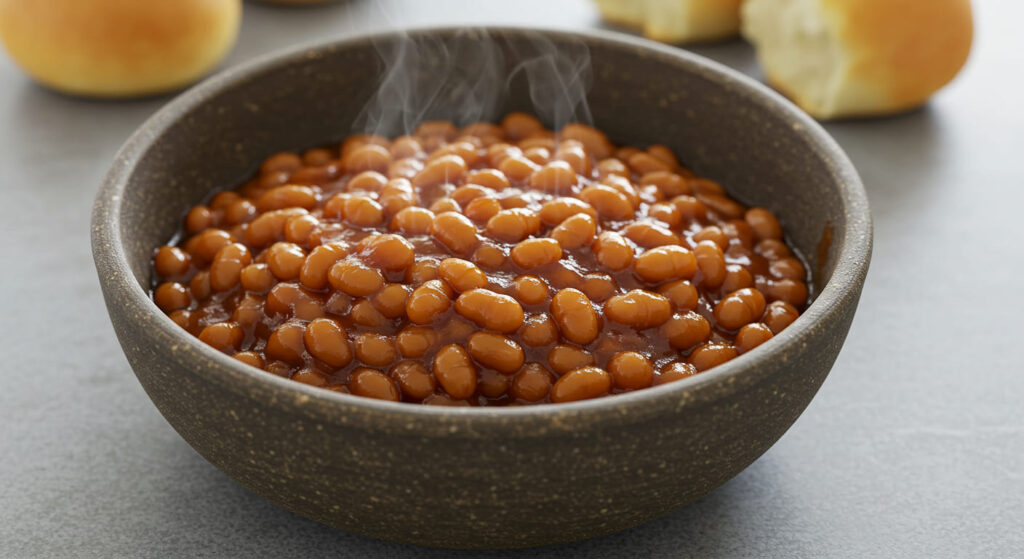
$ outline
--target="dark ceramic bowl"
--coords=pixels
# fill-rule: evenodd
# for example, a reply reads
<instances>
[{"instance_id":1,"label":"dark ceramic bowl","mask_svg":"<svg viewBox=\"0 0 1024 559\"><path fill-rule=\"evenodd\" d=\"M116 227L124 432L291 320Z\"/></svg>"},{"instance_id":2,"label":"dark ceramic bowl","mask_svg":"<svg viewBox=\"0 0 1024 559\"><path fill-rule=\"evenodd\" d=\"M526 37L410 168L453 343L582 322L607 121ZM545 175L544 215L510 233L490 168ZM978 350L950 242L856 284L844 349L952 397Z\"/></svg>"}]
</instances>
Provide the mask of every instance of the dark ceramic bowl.
<instances>
[{"instance_id":1,"label":"dark ceramic bowl","mask_svg":"<svg viewBox=\"0 0 1024 559\"><path fill-rule=\"evenodd\" d=\"M388 34L343 40L274 56L228 70L181 95L145 123L122 148L97 198L93 220L93 251L106 302L120 343L143 387L166 419L201 455L248 489L294 512L341 529L382 539L453 548L515 548L579 540L636 526L701 497L742 471L777 441L803 411L827 375L848 333L868 267L872 235L867 197L855 171L836 143L813 121L777 95L746 77L686 52L619 35L492 29L491 34L511 66L538 35L561 49L586 44L592 56L594 82L588 98L595 124L620 144L666 143L696 172L722 181L739 199L776 210L795 245L808 257L817 287L816 300L796 322L769 343L711 371L678 382L613 397L567 404L512 408L449 408L382 402L317 389L250 368L202 344L168 319L147 297L152 250L173 235L185 210L215 190L234 184L271 152L321 143L346 135L378 80L377 48L398 38ZM527 87L513 79L499 112L533 109ZM453 29L412 31L414 37L456 42L470 39ZM457 117L450 109L427 117Z\"/></svg>"}]
</instances>

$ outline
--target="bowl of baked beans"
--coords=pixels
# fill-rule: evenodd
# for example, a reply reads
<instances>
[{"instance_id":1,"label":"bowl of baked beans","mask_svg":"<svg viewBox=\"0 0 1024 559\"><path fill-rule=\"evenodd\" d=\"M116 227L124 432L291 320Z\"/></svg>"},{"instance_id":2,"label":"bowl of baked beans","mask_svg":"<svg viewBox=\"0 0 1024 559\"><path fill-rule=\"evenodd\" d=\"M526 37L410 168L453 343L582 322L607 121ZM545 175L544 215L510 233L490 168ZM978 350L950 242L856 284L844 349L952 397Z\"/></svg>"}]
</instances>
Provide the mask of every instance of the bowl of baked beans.
<instances>
[{"instance_id":1,"label":"bowl of baked beans","mask_svg":"<svg viewBox=\"0 0 1024 559\"><path fill-rule=\"evenodd\" d=\"M821 128L785 100L739 74L686 52L619 35L507 29L434 29L348 39L279 54L228 70L178 97L144 124L123 147L98 196L93 219L93 250L107 306L119 340L139 381L163 415L199 453L246 488L294 512L357 534L423 545L462 548L517 548L573 541L631 527L691 502L738 474L773 444L803 411L827 375L847 335L871 256L871 222L864 189L846 156ZM468 119L456 104L433 106L394 129L365 130L365 106L381 83L380 51L411 39L426 39L457 52L487 41L510 77L493 114ZM586 92L587 119L555 122L518 68L539 39L553 48L589 52L592 82Z\"/></svg>"}]
</instances>

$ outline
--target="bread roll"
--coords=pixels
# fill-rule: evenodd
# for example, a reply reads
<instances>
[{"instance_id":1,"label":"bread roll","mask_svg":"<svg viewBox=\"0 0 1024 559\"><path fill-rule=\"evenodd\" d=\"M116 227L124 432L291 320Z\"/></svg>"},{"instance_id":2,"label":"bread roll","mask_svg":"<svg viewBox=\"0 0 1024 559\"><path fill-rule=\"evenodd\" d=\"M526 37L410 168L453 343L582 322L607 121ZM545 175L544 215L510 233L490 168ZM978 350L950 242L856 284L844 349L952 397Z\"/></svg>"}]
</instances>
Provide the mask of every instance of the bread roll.
<instances>
[{"instance_id":1,"label":"bread roll","mask_svg":"<svg viewBox=\"0 0 1024 559\"><path fill-rule=\"evenodd\" d=\"M595 0L605 20L611 23L640 29L648 38L668 43L686 43L725 39L737 35L739 28L739 13L741 0Z\"/></svg>"},{"instance_id":2,"label":"bread roll","mask_svg":"<svg viewBox=\"0 0 1024 559\"><path fill-rule=\"evenodd\" d=\"M972 14L969 0L747 0L742 8L743 33L754 45L769 82L813 116L823 119L883 115L904 111L920 106L935 92L953 79L966 61L970 50L973 32Z\"/></svg>"},{"instance_id":3,"label":"bread roll","mask_svg":"<svg viewBox=\"0 0 1024 559\"><path fill-rule=\"evenodd\" d=\"M70 94L99 97L125 97L155 94L181 88L200 78L222 60L236 39L241 13L241 0L0 0L0 39L16 63L35 79L46 86Z\"/></svg>"}]
</instances>

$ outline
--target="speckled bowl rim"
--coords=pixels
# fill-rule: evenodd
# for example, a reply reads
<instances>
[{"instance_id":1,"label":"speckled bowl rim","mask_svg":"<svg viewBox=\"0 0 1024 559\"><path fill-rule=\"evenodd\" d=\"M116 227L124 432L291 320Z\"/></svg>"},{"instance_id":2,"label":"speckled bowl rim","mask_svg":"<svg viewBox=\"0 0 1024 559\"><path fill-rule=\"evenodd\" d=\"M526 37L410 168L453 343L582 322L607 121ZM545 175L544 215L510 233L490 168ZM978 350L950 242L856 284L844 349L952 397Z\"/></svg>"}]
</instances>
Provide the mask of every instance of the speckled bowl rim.
<instances>
[{"instance_id":1,"label":"speckled bowl rim","mask_svg":"<svg viewBox=\"0 0 1024 559\"><path fill-rule=\"evenodd\" d=\"M684 405L715 402L738 390L763 381L767 371L758 364L775 359L784 359L788 349L804 343L809 334L838 320L843 303L858 296L866 274L872 248L872 224L867 196L856 170L838 144L815 121L777 93L741 73L693 53L624 34L602 31L582 32L531 27L497 26L472 27L497 35L539 34L554 38L605 42L638 55L664 59L745 98L754 106L782 117L831 169L832 182L839 191L846 220L839 251L832 276L805 312L790 326L767 343L709 371L668 384L597 399L569 403L508 407L445 407L383 401L327 391L257 370L213 349L187 333L160 311L135 279L125 254L120 229L120 202L139 158L175 121L225 88L230 88L268 70L351 46L402 36L466 33L466 28L449 26L378 31L276 51L220 72L176 97L152 116L123 144L97 196L93 214L93 253L101 279L123 296L116 302L136 317L144 315L171 352L195 352L194 367L208 367L208 377L226 388L246 392L273 405L293 404L325 418L351 413L353 420L379 421L382 416L413 429L457 434L460 425L472 431L514 423L535 421L538 425L567 427L610 419L616 423L639 421L674 404L679 411Z\"/></svg>"}]
</instances>

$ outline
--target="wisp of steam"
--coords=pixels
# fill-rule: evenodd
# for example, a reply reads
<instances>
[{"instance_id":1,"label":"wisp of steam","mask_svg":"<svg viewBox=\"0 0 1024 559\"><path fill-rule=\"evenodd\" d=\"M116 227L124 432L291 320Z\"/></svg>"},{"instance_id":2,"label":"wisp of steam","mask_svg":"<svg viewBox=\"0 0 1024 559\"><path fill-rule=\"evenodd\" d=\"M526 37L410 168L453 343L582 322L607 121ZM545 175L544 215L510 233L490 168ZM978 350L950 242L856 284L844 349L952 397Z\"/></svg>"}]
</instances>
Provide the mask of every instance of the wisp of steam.
<instances>
[{"instance_id":1,"label":"wisp of steam","mask_svg":"<svg viewBox=\"0 0 1024 559\"><path fill-rule=\"evenodd\" d=\"M401 34L393 40L380 41L375 45L381 60L382 73L379 86L355 122L355 131L390 136L410 133L424 120L444 119L463 124L479 121L497 121L503 116L502 111L513 82L525 79L532 105L530 111L556 131L569 122L593 123L586 99L592 80L589 50L583 43L566 41L557 45L547 37L535 33L529 40L504 41L479 29L467 29L453 34L438 35L420 34Z\"/></svg>"}]
</instances>

